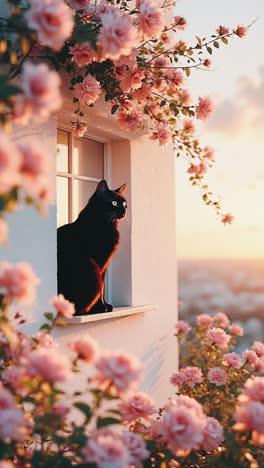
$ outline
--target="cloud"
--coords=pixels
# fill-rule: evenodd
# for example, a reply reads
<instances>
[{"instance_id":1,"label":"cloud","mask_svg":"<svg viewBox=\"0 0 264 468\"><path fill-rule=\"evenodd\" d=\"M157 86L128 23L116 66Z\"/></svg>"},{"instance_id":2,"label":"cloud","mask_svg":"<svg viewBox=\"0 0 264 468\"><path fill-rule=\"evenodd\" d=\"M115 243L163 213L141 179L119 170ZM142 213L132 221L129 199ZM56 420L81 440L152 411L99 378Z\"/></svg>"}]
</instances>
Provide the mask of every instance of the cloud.
<instances>
[{"instance_id":1,"label":"cloud","mask_svg":"<svg viewBox=\"0 0 264 468\"><path fill-rule=\"evenodd\" d=\"M226 136L232 137L238 135L245 128L249 127L253 130L258 131L263 130L264 120L264 65L261 65L258 70L258 77L254 78L247 76L240 77L237 81L237 89L233 98L228 98L220 100L216 103L216 109L212 117L208 122L206 126L209 129L215 132L225 133Z\"/></svg>"}]
</instances>

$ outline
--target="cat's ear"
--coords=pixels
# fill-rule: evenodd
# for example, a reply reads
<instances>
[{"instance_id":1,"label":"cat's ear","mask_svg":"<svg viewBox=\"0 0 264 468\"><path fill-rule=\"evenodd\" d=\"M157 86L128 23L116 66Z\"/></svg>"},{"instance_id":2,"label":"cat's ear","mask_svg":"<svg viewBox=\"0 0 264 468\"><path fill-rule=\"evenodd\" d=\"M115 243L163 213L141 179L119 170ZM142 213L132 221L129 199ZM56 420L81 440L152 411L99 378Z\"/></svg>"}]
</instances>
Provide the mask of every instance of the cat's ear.
<instances>
[{"instance_id":1,"label":"cat's ear","mask_svg":"<svg viewBox=\"0 0 264 468\"><path fill-rule=\"evenodd\" d=\"M122 196L124 195L122 194L124 194L126 190L127 185L126 183L124 184L114 191L117 193Z\"/></svg>"},{"instance_id":2,"label":"cat's ear","mask_svg":"<svg viewBox=\"0 0 264 468\"><path fill-rule=\"evenodd\" d=\"M108 190L109 190L106 180L101 180L98 184L97 188L96 189L96 193L102 193Z\"/></svg>"}]
</instances>

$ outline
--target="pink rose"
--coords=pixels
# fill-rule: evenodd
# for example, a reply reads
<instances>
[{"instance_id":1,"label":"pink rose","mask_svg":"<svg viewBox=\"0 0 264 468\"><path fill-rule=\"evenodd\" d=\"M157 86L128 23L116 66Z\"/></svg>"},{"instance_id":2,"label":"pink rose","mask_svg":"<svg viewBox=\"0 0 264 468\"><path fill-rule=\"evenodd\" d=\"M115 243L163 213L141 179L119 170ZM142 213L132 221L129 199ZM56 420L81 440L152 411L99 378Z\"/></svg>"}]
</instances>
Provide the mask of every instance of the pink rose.
<instances>
[{"instance_id":1,"label":"pink rose","mask_svg":"<svg viewBox=\"0 0 264 468\"><path fill-rule=\"evenodd\" d=\"M235 413L233 417L237 423L233 426L235 430L242 431L254 430L263 435L264 433L264 404L260 402L256 401L250 401L236 407Z\"/></svg>"},{"instance_id":2,"label":"pink rose","mask_svg":"<svg viewBox=\"0 0 264 468\"><path fill-rule=\"evenodd\" d=\"M121 412L122 418L125 421L129 422L133 422L141 418L149 420L152 415L156 412L155 402L144 392L138 392L124 400L119 404L119 408Z\"/></svg>"},{"instance_id":3,"label":"pink rose","mask_svg":"<svg viewBox=\"0 0 264 468\"><path fill-rule=\"evenodd\" d=\"M242 355L246 362L253 366L253 368L256 364L258 359L257 353L256 355L255 351L246 349L242 354Z\"/></svg>"},{"instance_id":4,"label":"pink rose","mask_svg":"<svg viewBox=\"0 0 264 468\"><path fill-rule=\"evenodd\" d=\"M133 94L133 98L134 98L139 102L145 102L150 97L151 93L151 86L144 83L142 83L142 86L138 89L134 90Z\"/></svg>"},{"instance_id":5,"label":"pink rose","mask_svg":"<svg viewBox=\"0 0 264 468\"><path fill-rule=\"evenodd\" d=\"M43 331L39 331L35 336L34 338L36 339L41 347L48 347L46 348L54 347L58 347L58 344L51 335L47 332Z\"/></svg>"},{"instance_id":6,"label":"pink rose","mask_svg":"<svg viewBox=\"0 0 264 468\"><path fill-rule=\"evenodd\" d=\"M241 327L237 324L232 324L229 329L230 333L235 336L243 336L244 332L243 328Z\"/></svg>"},{"instance_id":7,"label":"pink rose","mask_svg":"<svg viewBox=\"0 0 264 468\"><path fill-rule=\"evenodd\" d=\"M100 95L102 90L100 84L92 75L88 74L81 83L77 83L74 87L74 94L79 100L81 104L85 104L89 105L93 103L97 100Z\"/></svg>"},{"instance_id":8,"label":"pink rose","mask_svg":"<svg viewBox=\"0 0 264 468\"><path fill-rule=\"evenodd\" d=\"M129 55L134 46L136 37L136 30L131 21L131 17L127 14L115 8L115 11L110 10L100 15L102 26L98 35L98 44L104 57L112 59L119 59L123 55Z\"/></svg>"},{"instance_id":9,"label":"pink rose","mask_svg":"<svg viewBox=\"0 0 264 468\"><path fill-rule=\"evenodd\" d=\"M79 359L83 360L87 363L89 363L93 362L96 356L97 352L97 345L93 339L91 337L87 336L82 336L78 338L77 338L69 343L69 346L71 350L77 353Z\"/></svg>"},{"instance_id":10,"label":"pink rose","mask_svg":"<svg viewBox=\"0 0 264 468\"><path fill-rule=\"evenodd\" d=\"M187 25L187 20L182 16L175 16L174 19L174 30L179 31L184 31Z\"/></svg>"},{"instance_id":11,"label":"pink rose","mask_svg":"<svg viewBox=\"0 0 264 468\"><path fill-rule=\"evenodd\" d=\"M20 170L23 176L35 179L45 173L46 163L46 158L43 153L40 152L39 149L35 148L31 145L27 143L20 143L18 146L22 156L22 162Z\"/></svg>"},{"instance_id":12,"label":"pink rose","mask_svg":"<svg viewBox=\"0 0 264 468\"><path fill-rule=\"evenodd\" d=\"M26 12L25 17L30 29L36 31L38 42L42 45L49 47L57 52L63 47L65 40L70 37L74 26L73 12L65 2L61 0L31 0L31 8Z\"/></svg>"},{"instance_id":13,"label":"pink rose","mask_svg":"<svg viewBox=\"0 0 264 468\"><path fill-rule=\"evenodd\" d=\"M210 383L214 384L217 386L221 386L225 384L227 379L227 374L225 370L219 367L214 367L209 370L207 377Z\"/></svg>"},{"instance_id":14,"label":"pink rose","mask_svg":"<svg viewBox=\"0 0 264 468\"><path fill-rule=\"evenodd\" d=\"M139 28L142 32L145 38L148 39L154 38L158 38L162 32L164 28L164 24L163 15L162 9L153 2L153 3L149 0L144 0L140 2L139 9L138 20L139 24Z\"/></svg>"},{"instance_id":15,"label":"pink rose","mask_svg":"<svg viewBox=\"0 0 264 468\"><path fill-rule=\"evenodd\" d=\"M199 103L197 107L196 108L196 117L201 120L205 121L213 112L214 108L214 105L211 98L208 96L203 98L199 96L198 101Z\"/></svg>"},{"instance_id":16,"label":"pink rose","mask_svg":"<svg viewBox=\"0 0 264 468\"><path fill-rule=\"evenodd\" d=\"M24 95L17 95L15 101L11 116L13 122L18 125L21 126L27 125L29 121L32 117L32 108L31 104L28 100Z\"/></svg>"},{"instance_id":17,"label":"pink rose","mask_svg":"<svg viewBox=\"0 0 264 468\"><path fill-rule=\"evenodd\" d=\"M242 366L242 362L240 358L236 353L232 352L233 353L228 353L224 355L223 364L230 367L237 369L241 368Z\"/></svg>"},{"instance_id":18,"label":"pink rose","mask_svg":"<svg viewBox=\"0 0 264 468\"><path fill-rule=\"evenodd\" d=\"M66 299L64 297L62 294L58 294L58 295L53 297L50 301L50 303L56 310L59 316L66 318L71 318L74 316L75 312L75 305Z\"/></svg>"},{"instance_id":19,"label":"pink rose","mask_svg":"<svg viewBox=\"0 0 264 468\"><path fill-rule=\"evenodd\" d=\"M142 114L135 110L133 110L130 112L119 111L117 120L120 127L131 131L135 130L135 129L140 127L142 120Z\"/></svg>"},{"instance_id":20,"label":"pink rose","mask_svg":"<svg viewBox=\"0 0 264 468\"><path fill-rule=\"evenodd\" d=\"M180 320L175 324L176 334L182 333L180 334L186 334L190 332L191 330L191 326L186 322L182 320Z\"/></svg>"},{"instance_id":21,"label":"pink rose","mask_svg":"<svg viewBox=\"0 0 264 468\"><path fill-rule=\"evenodd\" d=\"M184 373L183 371L179 371L173 374L172 375L170 379L170 383L175 386L182 385L185 383L185 378Z\"/></svg>"},{"instance_id":22,"label":"pink rose","mask_svg":"<svg viewBox=\"0 0 264 468\"><path fill-rule=\"evenodd\" d=\"M203 328L207 328L211 326L213 322L213 318L207 314L202 314L198 315L196 320L197 326Z\"/></svg>"},{"instance_id":23,"label":"pink rose","mask_svg":"<svg viewBox=\"0 0 264 468\"><path fill-rule=\"evenodd\" d=\"M146 448L145 442L144 441L140 435L134 433L127 430L125 430L122 435L122 437L125 446L128 451L129 455L129 464L136 468L142 468L143 464L142 463L150 454L150 453Z\"/></svg>"},{"instance_id":24,"label":"pink rose","mask_svg":"<svg viewBox=\"0 0 264 468\"><path fill-rule=\"evenodd\" d=\"M185 119L183 125L183 131L189 134L193 134L195 131L195 127L193 121L190 119Z\"/></svg>"},{"instance_id":25,"label":"pink rose","mask_svg":"<svg viewBox=\"0 0 264 468\"><path fill-rule=\"evenodd\" d=\"M264 343L263 343L259 341L255 341L253 344L252 349L256 353L258 357L264 357Z\"/></svg>"},{"instance_id":26,"label":"pink rose","mask_svg":"<svg viewBox=\"0 0 264 468\"><path fill-rule=\"evenodd\" d=\"M224 26L222 26L220 25L216 30L217 34L221 36L229 34L229 29Z\"/></svg>"},{"instance_id":27,"label":"pink rose","mask_svg":"<svg viewBox=\"0 0 264 468\"><path fill-rule=\"evenodd\" d=\"M202 162L202 163L194 165L194 164L189 167L187 171L188 174L194 174L195 176L199 176L205 174L207 170L207 166L205 162Z\"/></svg>"},{"instance_id":28,"label":"pink rose","mask_svg":"<svg viewBox=\"0 0 264 468\"><path fill-rule=\"evenodd\" d=\"M81 450L84 456L86 461L91 464L95 464L97 466L102 468L105 467L123 468L129 466L129 455L128 451L120 437L119 437L108 429L99 429L92 434L89 438L85 447Z\"/></svg>"},{"instance_id":29,"label":"pink rose","mask_svg":"<svg viewBox=\"0 0 264 468\"><path fill-rule=\"evenodd\" d=\"M0 289L4 295L5 295L11 300L15 300L22 303L27 304L32 304L35 299L36 287L39 283L39 278L35 274L32 269L30 265L26 263L19 263L12 265L6 261L1 264L0 279Z\"/></svg>"},{"instance_id":30,"label":"pink rose","mask_svg":"<svg viewBox=\"0 0 264 468\"><path fill-rule=\"evenodd\" d=\"M29 357L27 365L27 371L33 376L40 377L52 383L63 382L72 376L71 375L70 364L66 357L60 354L53 349L43 348L39 348L34 350Z\"/></svg>"},{"instance_id":31,"label":"pink rose","mask_svg":"<svg viewBox=\"0 0 264 468\"><path fill-rule=\"evenodd\" d=\"M0 131L0 194L8 192L20 183L20 176L19 172L21 161L21 156L15 144L12 143L2 131ZM12 159L10 156L12 153Z\"/></svg>"},{"instance_id":32,"label":"pink rose","mask_svg":"<svg viewBox=\"0 0 264 468\"><path fill-rule=\"evenodd\" d=\"M184 384L185 384L192 388L198 383L201 383L203 379L201 369L197 367L190 367L190 366L183 369L182 370L184 377Z\"/></svg>"},{"instance_id":33,"label":"pink rose","mask_svg":"<svg viewBox=\"0 0 264 468\"><path fill-rule=\"evenodd\" d=\"M223 428L222 426L215 418L211 417L207 417L206 420L206 426L204 430L204 437L202 447L206 452L211 452L216 449L217 449L220 443L224 441Z\"/></svg>"},{"instance_id":34,"label":"pink rose","mask_svg":"<svg viewBox=\"0 0 264 468\"><path fill-rule=\"evenodd\" d=\"M12 389L13 389L20 395L24 396L28 394L30 391L30 389L24 385L23 386L23 382L28 378L26 371L23 367L15 366L17 365L13 365L5 369L2 373L2 378L4 383L9 385ZM1 403L1 391L0 394L0 409L2 408L3 404L3 399Z\"/></svg>"},{"instance_id":35,"label":"pink rose","mask_svg":"<svg viewBox=\"0 0 264 468\"><path fill-rule=\"evenodd\" d=\"M260 377L256 376L257 377L250 378L247 380L242 391L242 395L241 396L240 401L246 401L250 400L259 401L264 404L264 377Z\"/></svg>"},{"instance_id":36,"label":"pink rose","mask_svg":"<svg viewBox=\"0 0 264 468\"><path fill-rule=\"evenodd\" d=\"M71 60L75 63L80 67L83 67L91 63L95 58L95 51L90 45L87 41L83 43L76 43L74 46L70 47L69 51L72 56Z\"/></svg>"},{"instance_id":37,"label":"pink rose","mask_svg":"<svg viewBox=\"0 0 264 468\"><path fill-rule=\"evenodd\" d=\"M203 440L203 434L206 424L206 417L201 413L198 414L195 407L188 407L176 400L174 405L168 405L164 412L160 421L159 422L159 430L163 440L168 444L169 449L176 453L178 449L188 450L197 449L200 447Z\"/></svg>"},{"instance_id":38,"label":"pink rose","mask_svg":"<svg viewBox=\"0 0 264 468\"><path fill-rule=\"evenodd\" d=\"M142 84L142 80L145 76L145 74L143 70L137 69L131 72L126 74L120 83L120 86L123 92L127 93L129 91L141 88Z\"/></svg>"},{"instance_id":39,"label":"pink rose","mask_svg":"<svg viewBox=\"0 0 264 468\"><path fill-rule=\"evenodd\" d=\"M139 379L142 369L140 364L135 358L120 352L110 352L101 355L95 363L95 366L99 372L97 376L97 380L102 383L111 383L119 391L123 392L133 388Z\"/></svg>"},{"instance_id":40,"label":"pink rose","mask_svg":"<svg viewBox=\"0 0 264 468\"><path fill-rule=\"evenodd\" d=\"M240 38L241 38L245 37L248 33L248 27L246 27L242 25L238 25L235 31L234 31L236 35Z\"/></svg>"},{"instance_id":41,"label":"pink rose","mask_svg":"<svg viewBox=\"0 0 264 468\"><path fill-rule=\"evenodd\" d=\"M49 116L51 112L58 110L61 106L62 102L60 91L61 80L58 73L49 69L45 63L37 64L28 63L24 64L21 76L21 87L24 93L24 96L31 108L34 115L41 119L45 119Z\"/></svg>"},{"instance_id":42,"label":"pink rose","mask_svg":"<svg viewBox=\"0 0 264 468\"><path fill-rule=\"evenodd\" d=\"M71 132L74 137L78 138L82 138L87 131L88 129L86 125L78 121L79 122L74 122L71 127Z\"/></svg>"},{"instance_id":43,"label":"pink rose","mask_svg":"<svg viewBox=\"0 0 264 468\"><path fill-rule=\"evenodd\" d=\"M208 343L216 346L221 349L226 349L228 346L231 336L226 333L223 329L214 327L207 330L206 336L205 338Z\"/></svg>"},{"instance_id":44,"label":"pink rose","mask_svg":"<svg viewBox=\"0 0 264 468\"><path fill-rule=\"evenodd\" d=\"M11 439L15 439L16 440L21 441L25 438L26 432L26 428L24 425L24 414L22 410L14 406L13 408L8 409L1 411L0 426L0 439L1 439L7 442Z\"/></svg>"},{"instance_id":45,"label":"pink rose","mask_svg":"<svg viewBox=\"0 0 264 468\"><path fill-rule=\"evenodd\" d=\"M170 140L172 135L171 131L169 129L166 125L161 124L157 127L157 131L152 134L150 138L152 140L158 140L159 144L159 146L166 146Z\"/></svg>"},{"instance_id":46,"label":"pink rose","mask_svg":"<svg viewBox=\"0 0 264 468\"><path fill-rule=\"evenodd\" d=\"M218 327L223 328L227 328L229 326L230 322L230 321L226 314L219 312L214 317L214 322L216 322L218 326Z\"/></svg>"},{"instance_id":47,"label":"pink rose","mask_svg":"<svg viewBox=\"0 0 264 468\"><path fill-rule=\"evenodd\" d=\"M8 390L3 387L1 383L0 384L0 409L1 411L9 409L12 409L14 406L14 400L12 395Z\"/></svg>"}]
</instances>

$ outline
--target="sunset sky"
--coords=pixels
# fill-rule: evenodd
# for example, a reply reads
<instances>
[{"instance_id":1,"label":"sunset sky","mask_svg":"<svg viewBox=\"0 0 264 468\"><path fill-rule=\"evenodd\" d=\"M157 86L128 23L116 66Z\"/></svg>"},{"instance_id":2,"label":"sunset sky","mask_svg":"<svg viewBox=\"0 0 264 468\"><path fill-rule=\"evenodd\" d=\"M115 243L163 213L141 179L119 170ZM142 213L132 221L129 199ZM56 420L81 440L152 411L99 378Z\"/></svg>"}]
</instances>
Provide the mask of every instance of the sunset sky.
<instances>
[{"instance_id":1,"label":"sunset sky","mask_svg":"<svg viewBox=\"0 0 264 468\"><path fill-rule=\"evenodd\" d=\"M214 211L203 204L199 196L199 192L189 184L184 161L178 161L177 168L177 245L179 258L258 257L264 257L264 56L263 52L264 32L264 2L260 0L222 0L218 2L210 0L181 0L177 5L176 11L187 18L189 26L183 38L192 43L191 38L196 35L208 37L219 24L233 28L239 24L247 25L259 16L258 20L253 26L245 39L234 38L228 46L223 45L219 51L215 50L212 68L209 72L194 71L190 82L193 96L212 95L216 105L214 116L198 131L201 141L216 148L216 163L205 178L213 192L223 196L222 206L225 212L231 212L236 217L232 226L223 226L216 218Z\"/></svg>"}]
</instances>

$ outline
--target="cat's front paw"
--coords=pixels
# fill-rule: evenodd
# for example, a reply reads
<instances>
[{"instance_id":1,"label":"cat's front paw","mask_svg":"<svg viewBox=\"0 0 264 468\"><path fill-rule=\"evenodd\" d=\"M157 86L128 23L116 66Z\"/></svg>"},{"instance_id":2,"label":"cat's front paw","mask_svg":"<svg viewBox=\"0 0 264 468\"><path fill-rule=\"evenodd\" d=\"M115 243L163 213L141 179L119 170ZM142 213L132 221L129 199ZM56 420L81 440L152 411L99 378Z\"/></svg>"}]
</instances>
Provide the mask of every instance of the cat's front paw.
<instances>
[{"instance_id":1,"label":"cat's front paw","mask_svg":"<svg viewBox=\"0 0 264 468\"><path fill-rule=\"evenodd\" d=\"M113 311L113 306L112 305L105 302L106 311L109 312Z\"/></svg>"}]
</instances>

